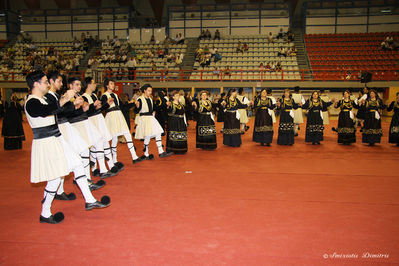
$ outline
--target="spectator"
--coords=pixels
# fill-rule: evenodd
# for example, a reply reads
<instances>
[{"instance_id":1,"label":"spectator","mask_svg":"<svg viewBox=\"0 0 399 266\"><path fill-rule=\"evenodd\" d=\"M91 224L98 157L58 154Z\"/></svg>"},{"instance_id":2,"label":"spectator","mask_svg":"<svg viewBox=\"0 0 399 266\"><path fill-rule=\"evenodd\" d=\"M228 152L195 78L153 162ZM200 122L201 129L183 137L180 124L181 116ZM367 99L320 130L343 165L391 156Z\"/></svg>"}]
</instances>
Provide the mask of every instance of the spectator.
<instances>
[{"instance_id":1,"label":"spectator","mask_svg":"<svg viewBox=\"0 0 399 266\"><path fill-rule=\"evenodd\" d=\"M230 66L227 66L224 72L225 77L226 76L229 76L230 78L231 74Z\"/></svg>"},{"instance_id":2,"label":"spectator","mask_svg":"<svg viewBox=\"0 0 399 266\"><path fill-rule=\"evenodd\" d=\"M240 52L243 53L243 48L241 42L239 41L236 48L236 52Z\"/></svg>"},{"instance_id":3,"label":"spectator","mask_svg":"<svg viewBox=\"0 0 399 266\"><path fill-rule=\"evenodd\" d=\"M182 37L182 33L179 33L179 35L176 42L178 44L183 44L185 40L183 36Z\"/></svg>"},{"instance_id":4,"label":"spectator","mask_svg":"<svg viewBox=\"0 0 399 266\"><path fill-rule=\"evenodd\" d=\"M156 36L152 35L150 41L151 44L155 44L155 37Z\"/></svg>"},{"instance_id":5,"label":"spectator","mask_svg":"<svg viewBox=\"0 0 399 266\"><path fill-rule=\"evenodd\" d=\"M278 56L282 56L286 57L287 55L287 48L281 47L280 48L278 52Z\"/></svg>"},{"instance_id":6,"label":"spectator","mask_svg":"<svg viewBox=\"0 0 399 266\"><path fill-rule=\"evenodd\" d=\"M215 41L217 39L220 40L220 33L218 29L215 31L214 38Z\"/></svg>"},{"instance_id":7,"label":"spectator","mask_svg":"<svg viewBox=\"0 0 399 266\"><path fill-rule=\"evenodd\" d=\"M216 53L214 57L214 61L215 63L221 60L222 58L218 51L216 49Z\"/></svg>"},{"instance_id":8,"label":"spectator","mask_svg":"<svg viewBox=\"0 0 399 266\"><path fill-rule=\"evenodd\" d=\"M164 56L164 52L162 48L160 46L158 49L157 55L158 53L158 58L162 58L163 60Z\"/></svg>"},{"instance_id":9,"label":"spectator","mask_svg":"<svg viewBox=\"0 0 399 266\"><path fill-rule=\"evenodd\" d=\"M199 37L198 36L198 40L205 39L206 39L205 29L204 31L203 29Z\"/></svg>"},{"instance_id":10,"label":"spectator","mask_svg":"<svg viewBox=\"0 0 399 266\"><path fill-rule=\"evenodd\" d=\"M211 34L208 28L205 33L205 38L209 40L211 39Z\"/></svg>"},{"instance_id":11,"label":"spectator","mask_svg":"<svg viewBox=\"0 0 399 266\"><path fill-rule=\"evenodd\" d=\"M244 52L248 51L249 48L247 43L244 43L242 47L242 52Z\"/></svg>"},{"instance_id":12,"label":"spectator","mask_svg":"<svg viewBox=\"0 0 399 266\"><path fill-rule=\"evenodd\" d=\"M277 36L277 39L279 39L283 38L285 34L283 30L283 28L281 28Z\"/></svg>"},{"instance_id":13,"label":"spectator","mask_svg":"<svg viewBox=\"0 0 399 266\"><path fill-rule=\"evenodd\" d=\"M287 33L287 36L288 42L292 42L294 39L294 34L291 30L290 28Z\"/></svg>"}]
</instances>

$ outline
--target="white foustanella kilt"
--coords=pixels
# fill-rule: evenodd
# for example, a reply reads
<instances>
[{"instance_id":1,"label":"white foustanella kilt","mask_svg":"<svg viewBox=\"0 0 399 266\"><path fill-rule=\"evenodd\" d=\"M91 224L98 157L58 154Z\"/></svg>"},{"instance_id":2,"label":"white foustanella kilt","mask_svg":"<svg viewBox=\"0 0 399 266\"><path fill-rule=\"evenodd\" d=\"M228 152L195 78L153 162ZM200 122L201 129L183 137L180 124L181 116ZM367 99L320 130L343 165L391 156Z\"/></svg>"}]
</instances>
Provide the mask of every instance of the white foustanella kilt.
<instances>
[{"instance_id":1,"label":"white foustanella kilt","mask_svg":"<svg viewBox=\"0 0 399 266\"><path fill-rule=\"evenodd\" d=\"M68 164L64 150L64 146L62 142L63 141L62 136L57 137L53 136L49 137L40 139L35 139L32 141L31 158L31 182L36 183L54 180L55 179L69 174Z\"/></svg>"},{"instance_id":2,"label":"white foustanella kilt","mask_svg":"<svg viewBox=\"0 0 399 266\"><path fill-rule=\"evenodd\" d=\"M73 123L70 124L77 130L81 136L89 146L89 147L94 145L103 139L101 135L95 126L87 119L79 122Z\"/></svg>"},{"instance_id":3,"label":"white foustanella kilt","mask_svg":"<svg viewBox=\"0 0 399 266\"><path fill-rule=\"evenodd\" d=\"M164 131L158 122L153 115L149 116L139 116L138 121L138 122L135 133L135 138L138 139L144 139L144 137L148 136L151 138L153 138L160 135L165 132Z\"/></svg>"},{"instance_id":4,"label":"white foustanella kilt","mask_svg":"<svg viewBox=\"0 0 399 266\"><path fill-rule=\"evenodd\" d=\"M245 109L238 109L238 111L240 115L240 122L241 124L245 124L248 123L249 120L247 114L247 110Z\"/></svg>"},{"instance_id":5,"label":"white foustanella kilt","mask_svg":"<svg viewBox=\"0 0 399 266\"><path fill-rule=\"evenodd\" d=\"M328 111L324 111L322 112L323 118L323 124L325 125L329 124L329 115Z\"/></svg>"},{"instance_id":6,"label":"white foustanella kilt","mask_svg":"<svg viewBox=\"0 0 399 266\"><path fill-rule=\"evenodd\" d=\"M103 115L102 114L99 114L89 117L89 119L93 125L97 128L98 131L101 135L103 139L103 141L109 141L113 138L112 137L108 129Z\"/></svg>"},{"instance_id":7,"label":"white foustanella kilt","mask_svg":"<svg viewBox=\"0 0 399 266\"><path fill-rule=\"evenodd\" d=\"M303 115L302 108L297 108L299 109L295 109L294 112L294 123L299 124L303 123Z\"/></svg>"},{"instance_id":8,"label":"white foustanella kilt","mask_svg":"<svg viewBox=\"0 0 399 266\"><path fill-rule=\"evenodd\" d=\"M89 145L81 136L78 130L69 123L68 122L66 123L62 123L58 125L60 131L63 137L67 142L76 154L80 154L86 150L88 149Z\"/></svg>"},{"instance_id":9,"label":"white foustanella kilt","mask_svg":"<svg viewBox=\"0 0 399 266\"><path fill-rule=\"evenodd\" d=\"M115 110L117 111L112 111L107 113L105 117L105 122L108 129L112 137L115 137L120 136L126 133L130 135L130 132L125 119L121 111L119 110Z\"/></svg>"}]
</instances>

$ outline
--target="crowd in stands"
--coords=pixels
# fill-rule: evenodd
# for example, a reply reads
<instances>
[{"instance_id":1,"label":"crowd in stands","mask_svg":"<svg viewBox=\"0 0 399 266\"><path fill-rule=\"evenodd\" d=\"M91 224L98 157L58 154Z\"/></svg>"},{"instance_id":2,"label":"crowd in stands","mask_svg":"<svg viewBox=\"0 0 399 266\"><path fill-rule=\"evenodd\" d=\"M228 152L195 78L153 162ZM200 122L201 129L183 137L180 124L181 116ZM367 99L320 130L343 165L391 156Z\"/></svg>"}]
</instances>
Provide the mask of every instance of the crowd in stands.
<instances>
[{"instance_id":1,"label":"crowd in stands","mask_svg":"<svg viewBox=\"0 0 399 266\"><path fill-rule=\"evenodd\" d=\"M397 50L399 49L399 41L394 41L393 37L391 36L387 36L385 40L381 43L381 49L386 51L390 51Z\"/></svg>"}]
</instances>

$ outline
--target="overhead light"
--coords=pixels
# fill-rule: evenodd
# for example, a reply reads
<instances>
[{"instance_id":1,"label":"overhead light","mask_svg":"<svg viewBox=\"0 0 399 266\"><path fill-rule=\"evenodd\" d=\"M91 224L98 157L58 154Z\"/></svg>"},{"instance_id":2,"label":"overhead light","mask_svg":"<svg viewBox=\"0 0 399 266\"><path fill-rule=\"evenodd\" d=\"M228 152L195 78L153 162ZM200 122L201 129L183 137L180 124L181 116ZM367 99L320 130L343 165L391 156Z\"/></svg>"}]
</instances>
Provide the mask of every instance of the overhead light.
<instances>
[{"instance_id":1,"label":"overhead light","mask_svg":"<svg viewBox=\"0 0 399 266\"><path fill-rule=\"evenodd\" d=\"M391 13L391 9L385 9L383 10L379 11L382 13Z\"/></svg>"}]
</instances>

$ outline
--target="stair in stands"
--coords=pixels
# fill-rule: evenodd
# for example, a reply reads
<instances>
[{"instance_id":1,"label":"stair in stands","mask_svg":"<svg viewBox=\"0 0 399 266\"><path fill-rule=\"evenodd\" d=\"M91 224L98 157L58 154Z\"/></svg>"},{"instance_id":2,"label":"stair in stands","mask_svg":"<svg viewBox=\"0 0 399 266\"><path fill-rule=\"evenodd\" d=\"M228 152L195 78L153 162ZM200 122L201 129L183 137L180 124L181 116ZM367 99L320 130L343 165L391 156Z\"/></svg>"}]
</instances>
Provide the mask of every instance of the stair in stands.
<instances>
[{"instance_id":1,"label":"stair in stands","mask_svg":"<svg viewBox=\"0 0 399 266\"><path fill-rule=\"evenodd\" d=\"M80 62L79 71L85 71L87 69L88 65L88 60L93 57L94 57L96 53L100 48L100 46L92 46L81 60Z\"/></svg>"},{"instance_id":2,"label":"stair in stands","mask_svg":"<svg viewBox=\"0 0 399 266\"><path fill-rule=\"evenodd\" d=\"M184 70L184 80L188 80L192 72L194 66L195 60L195 55L196 51L199 46L199 40L196 38L186 38L186 42L187 46L186 53L183 59L182 66L182 70Z\"/></svg>"},{"instance_id":3,"label":"stair in stands","mask_svg":"<svg viewBox=\"0 0 399 266\"><path fill-rule=\"evenodd\" d=\"M293 28L292 31L294 34L294 43L297 50L297 58L298 66L300 71L304 70L304 79L307 80L312 80L313 78L312 74L311 73L311 68L306 50L304 39L304 34L302 30L302 28Z\"/></svg>"}]
</instances>

